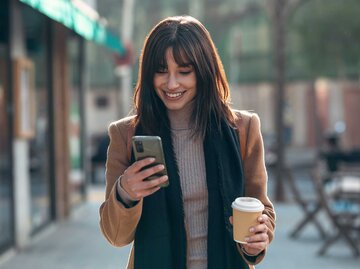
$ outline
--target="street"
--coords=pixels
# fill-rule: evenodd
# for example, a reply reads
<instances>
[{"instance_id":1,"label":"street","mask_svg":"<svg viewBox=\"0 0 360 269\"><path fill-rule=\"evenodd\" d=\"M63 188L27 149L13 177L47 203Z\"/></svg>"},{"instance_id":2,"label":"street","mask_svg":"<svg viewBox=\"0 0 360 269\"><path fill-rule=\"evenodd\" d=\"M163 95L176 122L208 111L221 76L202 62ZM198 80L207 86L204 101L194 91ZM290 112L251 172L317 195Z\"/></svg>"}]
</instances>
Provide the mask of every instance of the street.
<instances>
[{"instance_id":1,"label":"street","mask_svg":"<svg viewBox=\"0 0 360 269\"><path fill-rule=\"evenodd\" d=\"M11 252L0 260L0 269L18 269L26 267L40 269L114 269L125 268L129 250L129 246L122 248L116 248L109 245L101 234L98 223L98 209L103 197L103 185L98 185L89 189L89 201L77 209L75 213L66 221L52 226L39 237L34 240L33 244L24 250L15 254ZM301 211L294 203L274 204L277 212L277 223L276 236L263 262L256 266L257 269L274 268L280 269L291 268L299 268L316 269L320 268L335 269L357 269L359 264L359 258L354 258L348 247L340 241L331 248L325 256L320 257L315 254L321 245L321 241L318 235L311 225L306 228L297 240L291 241L288 235L290 230L301 217Z\"/></svg>"}]
</instances>

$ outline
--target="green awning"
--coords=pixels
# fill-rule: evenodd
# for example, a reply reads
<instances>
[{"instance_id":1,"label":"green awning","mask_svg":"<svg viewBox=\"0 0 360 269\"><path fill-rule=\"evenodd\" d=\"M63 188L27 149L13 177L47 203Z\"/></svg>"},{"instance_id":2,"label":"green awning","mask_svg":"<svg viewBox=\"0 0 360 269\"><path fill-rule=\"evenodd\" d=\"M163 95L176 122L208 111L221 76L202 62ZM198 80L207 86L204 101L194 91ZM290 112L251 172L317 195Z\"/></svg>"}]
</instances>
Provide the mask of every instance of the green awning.
<instances>
[{"instance_id":1,"label":"green awning","mask_svg":"<svg viewBox=\"0 0 360 269\"><path fill-rule=\"evenodd\" d=\"M125 54L125 49L121 41L97 20L89 17L77 7L69 0L21 0L19 1L30 6L53 20L62 24L86 39L107 47L118 54L123 55Z\"/></svg>"}]
</instances>

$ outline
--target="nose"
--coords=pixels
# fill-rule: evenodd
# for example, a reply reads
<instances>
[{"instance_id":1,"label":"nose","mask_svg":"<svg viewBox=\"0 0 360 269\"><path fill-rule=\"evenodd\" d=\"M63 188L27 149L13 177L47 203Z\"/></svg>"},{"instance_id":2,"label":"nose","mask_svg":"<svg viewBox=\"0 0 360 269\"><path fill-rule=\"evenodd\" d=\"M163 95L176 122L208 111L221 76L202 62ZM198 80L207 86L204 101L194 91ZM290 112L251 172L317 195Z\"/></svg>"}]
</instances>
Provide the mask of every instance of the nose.
<instances>
[{"instance_id":1,"label":"nose","mask_svg":"<svg viewBox=\"0 0 360 269\"><path fill-rule=\"evenodd\" d=\"M169 75L167 85L169 90L176 89L179 85L179 83L175 75Z\"/></svg>"}]
</instances>

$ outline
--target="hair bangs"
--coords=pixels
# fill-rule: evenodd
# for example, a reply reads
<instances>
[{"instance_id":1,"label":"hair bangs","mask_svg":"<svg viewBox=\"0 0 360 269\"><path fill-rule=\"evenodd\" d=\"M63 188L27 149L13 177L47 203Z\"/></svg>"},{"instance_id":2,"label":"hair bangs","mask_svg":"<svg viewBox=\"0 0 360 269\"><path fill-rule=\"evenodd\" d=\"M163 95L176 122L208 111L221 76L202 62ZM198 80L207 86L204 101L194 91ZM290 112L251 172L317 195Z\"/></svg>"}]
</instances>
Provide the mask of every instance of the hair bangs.
<instances>
[{"instance_id":1,"label":"hair bangs","mask_svg":"<svg viewBox=\"0 0 360 269\"><path fill-rule=\"evenodd\" d=\"M157 45L156 48L153 53L150 65L153 66L153 71L154 73L162 69L167 66L166 57L166 51L169 46L170 48L170 46L169 42L158 42L161 43Z\"/></svg>"},{"instance_id":2,"label":"hair bangs","mask_svg":"<svg viewBox=\"0 0 360 269\"><path fill-rule=\"evenodd\" d=\"M167 49L172 49L173 56L176 63L180 66L185 66L194 65L195 60L194 60L192 55L189 55L189 52L180 45L179 43L175 42L166 42L166 44L163 44L159 46L153 56L153 60L154 72L156 72L156 71L167 67L166 54Z\"/></svg>"},{"instance_id":3,"label":"hair bangs","mask_svg":"<svg viewBox=\"0 0 360 269\"><path fill-rule=\"evenodd\" d=\"M185 46L182 46L180 42L176 42L172 47L173 51L173 56L175 61L179 66L183 66L194 65L195 61L193 58L193 55L190 55L189 51L185 49Z\"/></svg>"}]
</instances>

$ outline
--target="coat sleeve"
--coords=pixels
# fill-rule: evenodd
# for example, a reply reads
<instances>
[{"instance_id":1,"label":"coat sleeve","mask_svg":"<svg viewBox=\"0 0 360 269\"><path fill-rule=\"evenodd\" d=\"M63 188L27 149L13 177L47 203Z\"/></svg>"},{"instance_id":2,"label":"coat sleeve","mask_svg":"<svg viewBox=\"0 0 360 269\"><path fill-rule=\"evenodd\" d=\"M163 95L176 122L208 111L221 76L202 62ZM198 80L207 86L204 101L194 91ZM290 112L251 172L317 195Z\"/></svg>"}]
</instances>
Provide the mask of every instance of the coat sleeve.
<instances>
[{"instance_id":1,"label":"coat sleeve","mask_svg":"<svg viewBox=\"0 0 360 269\"><path fill-rule=\"evenodd\" d=\"M264 154L264 146L260 126L260 120L257 114L253 113L247 113L242 116L240 131L240 138L243 156L243 165L245 181L245 195L259 199L265 206L263 213L269 217L270 222L268 231L269 241L271 242L274 236L275 222L276 217L273 206L267 195L267 184L268 178L265 165ZM245 255L239 246L240 254L251 264L258 264L264 258L266 250L261 253L256 257L252 257Z\"/></svg>"},{"instance_id":2,"label":"coat sleeve","mask_svg":"<svg viewBox=\"0 0 360 269\"><path fill-rule=\"evenodd\" d=\"M142 200L134 206L129 208L125 207L119 200L117 190L117 186L119 178L130 164L130 161L128 157L128 144L127 139L129 126L124 122L111 123L108 130L110 141L107 153L106 170L106 189L105 200L100 207L100 227L102 232L105 237L112 245L121 247L130 243L133 241L137 225L141 216L142 204Z\"/></svg>"}]
</instances>

